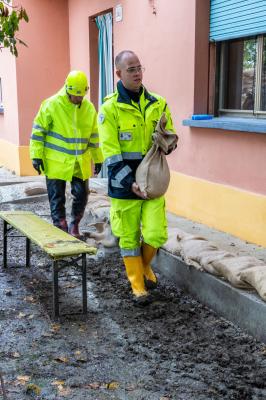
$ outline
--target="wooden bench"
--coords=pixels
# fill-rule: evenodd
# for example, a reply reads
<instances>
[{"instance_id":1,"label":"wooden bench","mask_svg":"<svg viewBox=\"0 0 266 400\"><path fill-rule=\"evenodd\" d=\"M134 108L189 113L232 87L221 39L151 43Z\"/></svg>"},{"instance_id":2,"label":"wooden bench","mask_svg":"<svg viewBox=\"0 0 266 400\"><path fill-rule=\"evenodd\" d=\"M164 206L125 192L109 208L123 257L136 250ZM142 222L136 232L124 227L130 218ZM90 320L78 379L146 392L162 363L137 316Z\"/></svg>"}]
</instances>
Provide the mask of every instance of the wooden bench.
<instances>
[{"instance_id":1,"label":"wooden bench","mask_svg":"<svg viewBox=\"0 0 266 400\"><path fill-rule=\"evenodd\" d=\"M0 213L0 217L3 221L3 268L7 268L7 241L8 237L23 237L13 234L9 236L9 232L15 229L21 233L26 239L26 266L30 268L30 246L31 242L36 244L51 257L53 268L53 314L56 319L59 315L59 304L58 275L59 271L68 266L74 265L80 268L82 272L82 292L83 314L87 314L87 291L86 268L86 254L95 254L98 250L75 238L44 220L32 212L22 211L5 211ZM81 265L78 263L81 259Z\"/></svg>"}]
</instances>

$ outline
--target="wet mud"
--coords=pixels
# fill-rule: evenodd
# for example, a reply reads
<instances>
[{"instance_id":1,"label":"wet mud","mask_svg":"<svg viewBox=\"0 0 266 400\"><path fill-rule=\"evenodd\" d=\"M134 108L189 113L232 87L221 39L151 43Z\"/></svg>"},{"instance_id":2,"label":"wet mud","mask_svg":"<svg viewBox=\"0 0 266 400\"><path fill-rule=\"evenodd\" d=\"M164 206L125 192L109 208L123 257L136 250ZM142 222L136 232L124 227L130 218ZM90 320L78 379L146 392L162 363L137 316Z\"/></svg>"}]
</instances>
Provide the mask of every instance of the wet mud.
<instances>
[{"instance_id":1,"label":"wet mud","mask_svg":"<svg viewBox=\"0 0 266 400\"><path fill-rule=\"evenodd\" d=\"M38 399L149 400L205 400L209 399L254 400L266 398L266 347L179 290L161 276L159 286L153 293L153 303L143 308L135 307L132 302L129 286L119 252L101 249L97 257L93 256L87 258L88 298L88 313L85 318L81 313L81 278L79 270L70 267L60 271L60 319L56 323L52 319L52 271L50 259L35 246L32 247L31 268L25 268L25 238L15 238L9 241L8 269L0 271L0 369L3 380L0 389L0 398L11 400ZM19 205L20 209L35 210L49 219L48 203Z\"/></svg>"}]
</instances>

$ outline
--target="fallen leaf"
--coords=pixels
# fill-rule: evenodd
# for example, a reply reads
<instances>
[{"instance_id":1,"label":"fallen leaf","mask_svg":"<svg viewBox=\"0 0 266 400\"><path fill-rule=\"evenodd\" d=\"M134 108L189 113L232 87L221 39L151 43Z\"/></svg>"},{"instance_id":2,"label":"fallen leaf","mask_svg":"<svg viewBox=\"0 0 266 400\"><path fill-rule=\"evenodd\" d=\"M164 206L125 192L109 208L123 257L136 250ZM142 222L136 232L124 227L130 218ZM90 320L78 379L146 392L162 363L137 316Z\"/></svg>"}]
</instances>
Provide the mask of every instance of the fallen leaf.
<instances>
[{"instance_id":1,"label":"fallen leaf","mask_svg":"<svg viewBox=\"0 0 266 400\"><path fill-rule=\"evenodd\" d=\"M35 384L28 384L26 388L26 392L27 394L31 394L32 396L32 394L39 395L41 394L41 390L40 387Z\"/></svg>"},{"instance_id":2,"label":"fallen leaf","mask_svg":"<svg viewBox=\"0 0 266 400\"><path fill-rule=\"evenodd\" d=\"M21 357L20 356L20 353L16 352L14 352L13 354L12 352L12 357L17 358Z\"/></svg>"},{"instance_id":3,"label":"fallen leaf","mask_svg":"<svg viewBox=\"0 0 266 400\"><path fill-rule=\"evenodd\" d=\"M32 314L28 316L28 319L32 319L36 316L33 314Z\"/></svg>"},{"instance_id":4,"label":"fallen leaf","mask_svg":"<svg viewBox=\"0 0 266 400\"><path fill-rule=\"evenodd\" d=\"M50 331L54 332L58 332L61 328L61 325L59 324L52 324L50 330Z\"/></svg>"},{"instance_id":5,"label":"fallen leaf","mask_svg":"<svg viewBox=\"0 0 266 400\"><path fill-rule=\"evenodd\" d=\"M61 386L65 384L65 381L60 380L56 380L52 382L51 385L58 386L60 385Z\"/></svg>"},{"instance_id":6,"label":"fallen leaf","mask_svg":"<svg viewBox=\"0 0 266 400\"><path fill-rule=\"evenodd\" d=\"M54 357L55 361L66 363L69 361L67 357L61 356L55 358Z\"/></svg>"},{"instance_id":7,"label":"fallen leaf","mask_svg":"<svg viewBox=\"0 0 266 400\"><path fill-rule=\"evenodd\" d=\"M107 386L106 384L107 389L112 390L114 390L118 388L119 387L119 383L114 381L113 381L109 383L107 383Z\"/></svg>"},{"instance_id":8,"label":"fallen leaf","mask_svg":"<svg viewBox=\"0 0 266 400\"><path fill-rule=\"evenodd\" d=\"M61 396L63 397L67 396L71 393L71 389L69 388L65 388L61 386L58 386L58 391L61 398Z\"/></svg>"},{"instance_id":9,"label":"fallen leaf","mask_svg":"<svg viewBox=\"0 0 266 400\"><path fill-rule=\"evenodd\" d=\"M18 380L20 384L25 385L27 381L28 382L30 380L30 376L24 375L26 376L17 376L17 382Z\"/></svg>"},{"instance_id":10,"label":"fallen leaf","mask_svg":"<svg viewBox=\"0 0 266 400\"><path fill-rule=\"evenodd\" d=\"M21 311L18 315L18 318L22 319L20 318L24 318L28 315L22 312Z\"/></svg>"}]
</instances>

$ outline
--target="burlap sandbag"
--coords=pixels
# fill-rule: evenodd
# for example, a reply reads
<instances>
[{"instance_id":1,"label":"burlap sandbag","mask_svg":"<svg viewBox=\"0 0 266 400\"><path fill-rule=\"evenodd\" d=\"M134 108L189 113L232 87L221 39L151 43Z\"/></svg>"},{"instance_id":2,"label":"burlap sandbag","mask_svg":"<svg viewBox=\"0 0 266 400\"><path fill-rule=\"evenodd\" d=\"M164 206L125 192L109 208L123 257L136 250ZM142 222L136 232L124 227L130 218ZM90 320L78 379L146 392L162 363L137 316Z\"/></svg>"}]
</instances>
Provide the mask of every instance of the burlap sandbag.
<instances>
[{"instance_id":1,"label":"burlap sandbag","mask_svg":"<svg viewBox=\"0 0 266 400\"><path fill-rule=\"evenodd\" d=\"M248 256L235 256L231 257L225 258L219 261L214 261L212 264L217 271L219 273L235 287L244 288L250 288L250 285L245 281L241 278L241 273L245 270L252 267L253 268L257 266L263 265L263 262L259 260L254 257Z\"/></svg>"},{"instance_id":2,"label":"burlap sandbag","mask_svg":"<svg viewBox=\"0 0 266 400\"><path fill-rule=\"evenodd\" d=\"M148 199L152 199L157 198L165 194L169 185L170 179L170 173L165 154L166 153L176 148L176 144L178 139L177 135L165 130L167 119L164 112L157 124L153 138L154 141L152 146L138 167L136 173L136 182L142 192L144 192Z\"/></svg>"},{"instance_id":3,"label":"burlap sandbag","mask_svg":"<svg viewBox=\"0 0 266 400\"><path fill-rule=\"evenodd\" d=\"M203 267L204 271L217 276L221 275L214 267L212 263L215 261L220 261L226 258L234 256L230 253L224 250L217 250L213 249L211 250L204 250L200 252L199 253L195 258L195 262L196 261Z\"/></svg>"},{"instance_id":4,"label":"burlap sandbag","mask_svg":"<svg viewBox=\"0 0 266 400\"><path fill-rule=\"evenodd\" d=\"M47 193L47 188L45 182L35 182L27 184L24 190L24 192L27 196L31 196L43 194Z\"/></svg>"},{"instance_id":5,"label":"burlap sandbag","mask_svg":"<svg viewBox=\"0 0 266 400\"><path fill-rule=\"evenodd\" d=\"M100 193L94 192L90 192L89 196L89 200L86 207L86 212L92 216L94 220L99 221L105 221L109 220L110 206L110 198L106 195Z\"/></svg>"},{"instance_id":6,"label":"burlap sandbag","mask_svg":"<svg viewBox=\"0 0 266 400\"><path fill-rule=\"evenodd\" d=\"M206 240L207 239L188 239L186 240L182 240L180 246L181 244L181 253L180 251L181 256L185 262L186 264L194 266L196 269L203 270L203 268L197 260L198 255L202 252L204 251L208 251L217 250L217 248L215 244Z\"/></svg>"},{"instance_id":7,"label":"burlap sandbag","mask_svg":"<svg viewBox=\"0 0 266 400\"><path fill-rule=\"evenodd\" d=\"M262 299L266 301L266 265L263 265L254 267L245 270L240 273L241 280L245 281L246 282L252 286L258 293Z\"/></svg>"}]
</instances>

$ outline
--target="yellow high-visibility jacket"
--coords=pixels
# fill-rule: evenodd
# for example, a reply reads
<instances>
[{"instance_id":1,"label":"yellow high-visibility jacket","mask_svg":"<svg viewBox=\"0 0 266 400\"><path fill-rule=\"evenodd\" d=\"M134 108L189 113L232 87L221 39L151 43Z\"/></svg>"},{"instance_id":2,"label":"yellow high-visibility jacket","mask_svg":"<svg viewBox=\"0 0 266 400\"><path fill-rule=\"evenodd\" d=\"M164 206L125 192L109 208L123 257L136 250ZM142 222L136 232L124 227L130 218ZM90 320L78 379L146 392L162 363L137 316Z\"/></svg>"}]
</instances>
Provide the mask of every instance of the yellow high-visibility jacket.
<instances>
[{"instance_id":1,"label":"yellow high-visibility jacket","mask_svg":"<svg viewBox=\"0 0 266 400\"><path fill-rule=\"evenodd\" d=\"M108 193L110 197L125 199L140 199L131 190L132 183L135 181L135 173L138 166L149 149L152 145L152 137L157 123L164 111L168 120L166 127L167 131L174 131L171 115L165 99L157 94L150 93L143 87L139 103L135 103L130 98L121 81L117 83L117 91L107 97L99 112L98 119L98 128L102 152L108 169Z\"/></svg>"},{"instance_id":2,"label":"yellow high-visibility jacket","mask_svg":"<svg viewBox=\"0 0 266 400\"><path fill-rule=\"evenodd\" d=\"M88 179L91 175L91 159L95 163L101 163L103 159L102 153L99 147L99 137L97 127L97 115L94 106L88 99L84 98L80 106L71 103L64 87L58 93L42 102L41 106L34 120L30 144L30 159L38 158L43 160L44 166L44 174L51 179L59 179L67 181L71 181L75 171L75 175L83 180Z\"/></svg>"}]
</instances>

